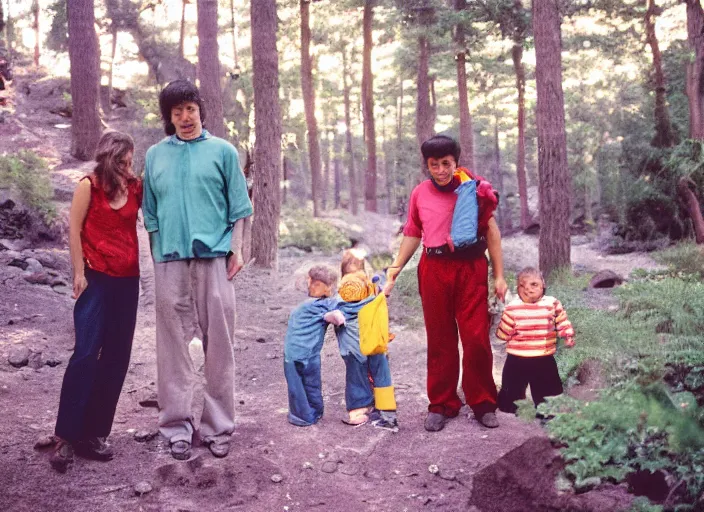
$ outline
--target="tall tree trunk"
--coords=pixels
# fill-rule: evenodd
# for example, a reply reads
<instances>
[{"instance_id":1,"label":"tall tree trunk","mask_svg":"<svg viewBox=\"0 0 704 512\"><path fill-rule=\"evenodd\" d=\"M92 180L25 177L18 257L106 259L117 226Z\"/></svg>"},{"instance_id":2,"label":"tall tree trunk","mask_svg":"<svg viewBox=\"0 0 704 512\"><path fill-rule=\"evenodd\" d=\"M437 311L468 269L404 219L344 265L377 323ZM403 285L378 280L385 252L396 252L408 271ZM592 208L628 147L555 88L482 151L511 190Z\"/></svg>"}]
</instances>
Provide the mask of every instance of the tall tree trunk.
<instances>
[{"instance_id":1,"label":"tall tree trunk","mask_svg":"<svg viewBox=\"0 0 704 512\"><path fill-rule=\"evenodd\" d=\"M537 109L538 155L540 205L539 267L545 276L549 276L554 270L564 267L570 267L570 234L569 225L570 203L570 178L567 167L564 98L562 86L561 57L561 44L559 0L533 0L533 25L536 59Z\"/></svg>"},{"instance_id":2,"label":"tall tree trunk","mask_svg":"<svg viewBox=\"0 0 704 512\"><path fill-rule=\"evenodd\" d=\"M690 113L690 128L689 135L691 139L704 140L704 12L699 0L686 0L688 40L691 48L694 52L694 59L687 64L686 89Z\"/></svg>"},{"instance_id":3,"label":"tall tree trunk","mask_svg":"<svg viewBox=\"0 0 704 512\"><path fill-rule=\"evenodd\" d=\"M430 83L428 75L429 67L429 43L425 34L418 37L419 51L417 73L417 91L416 114L416 133L419 146L434 135L434 119L432 116L432 108L430 100ZM421 155L419 155L421 160L421 169L426 178L429 176L427 167Z\"/></svg>"},{"instance_id":4,"label":"tall tree trunk","mask_svg":"<svg viewBox=\"0 0 704 512\"><path fill-rule=\"evenodd\" d=\"M333 140L333 151L334 155L333 158L334 180L334 208L336 209L340 208L341 196L342 165L341 158L341 152L339 146L339 138L336 134Z\"/></svg>"},{"instance_id":5,"label":"tall tree trunk","mask_svg":"<svg viewBox=\"0 0 704 512\"><path fill-rule=\"evenodd\" d=\"M346 49L343 49L342 58L343 56L343 88L346 132L346 149L348 157L349 191L349 203L350 212L354 215L358 215L358 186L356 183L356 176L355 161L353 149L353 141L351 129L351 108L350 91L351 87L350 82L350 72L348 67L347 54Z\"/></svg>"},{"instance_id":6,"label":"tall tree trunk","mask_svg":"<svg viewBox=\"0 0 704 512\"><path fill-rule=\"evenodd\" d=\"M363 40L364 38L362 89L364 116L364 125L367 154L367 166L365 176L365 211L377 212L377 155L374 110L373 85L373 78L371 66L372 50L373 0L365 0L363 15Z\"/></svg>"},{"instance_id":7,"label":"tall tree trunk","mask_svg":"<svg viewBox=\"0 0 704 512\"><path fill-rule=\"evenodd\" d=\"M6 42L7 50L11 61L13 52L13 42L14 20L11 15L11 8L9 0L7 3L7 8L5 24L5 30Z\"/></svg>"},{"instance_id":8,"label":"tall tree trunk","mask_svg":"<svg viewBox=\"0 0 704 512\"><path fill-rule=\"evenodd\" d=\"M501 230L512 231L512 223L507 196L505 193L503 178L503 174L501 170L501 159L499 139L499 119L497 115L495 119L494 136L494 155L495 159L494 166L494 184L496 189L500 195L500 199L498 207L498 222Z\"/></svg>"},{"instance_id":9,"label":"tall tree trunk","mask_svg":"<svg viewBox=\"0 0 704 512\"><path fill-rule=\"evenodd\" d=\"M39 65L40 53L40 27L39 23L40 15L40 9L39 0L34 0L32 6L32 11L34 18L32 26L34 30L35 37L34 56L34 65L37 69Z\"/></svg>"},{"instance_id":10,"label":"tall tree trunk","mask_svg":"<svg viewBox=\"0 0 704 512\"><path fill-rule=\"evenodd\" d=\"M117 42L117 25L112 21L111 28L112 42L108 76L108 85L107 98L103 105L103 111L108 118L111 116L112 106L111 97L112 99L113 83L113 77L114 63L116 54Z\"/></svg>"},{"instance_id":11,"label":"tall tree trunk","mask_svg":"<svg viewBox=\"0 0 704 512\"><path fill-rule=\"evenodd\" d=\"M323 211L328 209L328 201L330 182L331 144L327 137L327 133L324 132L322 142L323 171L321 193L321 203Z\"/></svg>"},{"instance_id":12,"label":"tall tree trunk","mask_svg":"<svg viewBox=\"0 0 704 512\"><path fill-rule=\"evenodd\" d=\"M397 99L396 131L396 145L394 153L394 176L398 178L400 169L400 157L402 152L403 130L403 106L404 94L403 79L401 79L399 85L399 95ZM393 206L394 210L398 210L399 203L399 199L395 199L395 203Z\"/></svg>"},{"instance_id":13,"label":"tall tree trunk","mask_svg":"<svg viewBox=\"0 0 704 512\"><path fill-rule=\"evenodd\" d=\"M460 145L462 149L459 164L474 170L474 147L472 119L469 107L466 66L465 33L465 28L462 23L458 23L455 28L456 58L459 110L460 132ZM467 4L466 0L454 0L454 9L459 12L465 9Z\"/></svg>"},{"instance_id":14,"label":"tall tree trunk","mask_svg":"<svg viewBox=\"0 0 704 512\"><path fill-rule=\"evenodd\" d=\"M666 91L666 81L663 69L661 54L655 28L656 19L661 10L656 5L654 0L644 0L647 5L647 10L644 21L645 25L646 41L650 45L653 58L653 74L655 89L655 128L656 132L651 144L655 147L671 147L677 144L677 137L670 120L669 112L667 104Z\"/></svg>"},{"instance_id":15,"label":"tall tree trunk","mask_svg":"<svg viewBox=\"0 0 704 512\"><path fill-rule=\"evenodd\" d=\"M313 83L313 64L310 52L311 35L310 20L310 0L300 0L301 30L301 77L304 106L308 135L308 143L311 173L311 186L313 205L313 213L314 217L320 216L320 201L319 197L321 176L321 157L318 136L318 129L315 114L315 89Z\"/></svg>"},{"instance_id":16,"label":"tall tree trunk","mask_svg":"<svg viewBox=\"0 0 704 512\"><path fill-rule=\"evenodd\" d=\"M692 220L695 232L695 239L697 244L704 244L704 219L702 215L700 204L697 198L696 191L696 185L692 179L687 177L681 177L678 183L678 190L686 206L688 212Z\"/></svg>"},{"instance_id":17,"label":"tall tree trunk","mask_svg":"<svg viewBox=\"0 0 704 512\"><path fill-rule=\"evenodd\" d=\"M387 134L386 121L385 123L386 115L382 119L382 139L383 141L382 145L384 158L383 159L384 164L383 165L385 180L385 184L387 199L387 206L386 213L391 213L393 208L394 201L393 198L394 166L393 159L391 155L389 136Z\"/></svg>"},{"instance_id":18,"label":"tall tree trunk","mask_svg":"<svg viewBox=\"0 0 704 512\"><path fill-rule=\"evenodd\" d=\"M1 34L5 27L4 9L3 2L4 1L0 0L0 34Z\"/></svg>"},{"instance_id":19,"label":"tall tree trunk","mask_svg":"<svg viewBox=\"0 0 704 512\"><path fill-rule=\"evenodd\" d=\"M78 159L86 161L93 159L96 147L102 132L102 128L99 112L99 89L100 83L98 39L95 30L94 0L71 0L67 5L69 39L68 43L69 48L72 106L73 104L72 127L71 154Z\"/></svg>"},{"instance_id":20,"label":"tall tree trunk","mask_svg":"<svg viewBox=\"0 0 704 512\"><path fill-rule=\"evenodd\" d=\"M197 28L199 41L198 48L198 71L200 82L200 88L205 106L208 129L213 135L224 138L226 132L225 128L220 77L220 70L219 51L217 38L218 32L218 0L197 0L198 22Z\"/></svg>"},{"instance_id":21,"label":"tall tree trunk","mask_svg":"<svg viewBox=\"0 0 704 512\"><path fill-rule=\"evenodd\" d=\"M230 0L231 18L231 26L233 46L234 72L239 73L239 62L238 58L237 37L237 28L235 16L235 11L234 0ZM277 67L277 74L278 72L278 65Z\"/></svg>"},{"instance_id":22,"label":"tall tree trunk","mask_svg":"<svg viewBox=\"0 0 704 512\"><path fill-rule=\"evenodd\" d=\"M525 164L526 160L525 151L525 92L526 76L524 66L522 62L523 48L522 44L514 43L512 50L512 57L514 69L516 77L516 85L518 96L518 111L517 120L518 132L516 164L516 171L518 183L520 203L520 219L521 229L525 229L529 226L531 219L528 202L527 181Z\"/></svg>"},{"instance_id":23,"label":"tall tree trunk","mask_svg":"<svg viewBox=\"0 0 704 512\"><path fill-rule=\"evenodd\" d=\"M259 0L251 3L253 82L257 84L254 91L255 133L254 161L255 165L253 199L256 206L253 229L252 254L256 259L258 265L276 269L281 199L282 166L281 153L281 111L279 101L279 80L278 57L276 42L277 21L276 0Z\"/></svg>"},{"instance_id":24,"label":"tall tree trunk","mask_svg":"<svg viewBox=\"0 0 704 512\"><path fill-rule=\"evenodd\" d=\"M186 17L185 19L186 5L189 0L182 0L182 8L180 25L179 46L179 55L181 59L185 59L184 45L185 35L185 31Z\"/></svg>"}]
</instances>

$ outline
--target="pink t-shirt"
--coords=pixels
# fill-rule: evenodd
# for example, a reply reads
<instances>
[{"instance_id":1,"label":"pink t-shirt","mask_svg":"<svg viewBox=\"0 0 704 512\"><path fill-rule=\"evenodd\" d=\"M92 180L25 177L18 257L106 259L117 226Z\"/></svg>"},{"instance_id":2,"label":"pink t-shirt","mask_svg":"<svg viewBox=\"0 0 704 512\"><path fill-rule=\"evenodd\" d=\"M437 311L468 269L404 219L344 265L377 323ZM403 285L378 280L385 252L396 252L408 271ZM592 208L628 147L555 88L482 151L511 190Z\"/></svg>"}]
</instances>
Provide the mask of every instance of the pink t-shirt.
<instances>
[{"instance_id":1,"label":"pink t-shirt","mask_svg":"<svg viewBox=\"0 0 704 512\"><path fill-rule=\"evenodd\" d=\"M451 228L452 217L457 196L453 191L440 191L433 184L429 178L415 187L410 197L407 222L402 233L410 237L422 238L424 247L438 247L447 243ZM489 220L492 216L498 202L493 188L490 183L475 175L474 178L481 181L477 189L477 195L479 207L479 234L485 237Z\"/></svg>"}]
</instances>

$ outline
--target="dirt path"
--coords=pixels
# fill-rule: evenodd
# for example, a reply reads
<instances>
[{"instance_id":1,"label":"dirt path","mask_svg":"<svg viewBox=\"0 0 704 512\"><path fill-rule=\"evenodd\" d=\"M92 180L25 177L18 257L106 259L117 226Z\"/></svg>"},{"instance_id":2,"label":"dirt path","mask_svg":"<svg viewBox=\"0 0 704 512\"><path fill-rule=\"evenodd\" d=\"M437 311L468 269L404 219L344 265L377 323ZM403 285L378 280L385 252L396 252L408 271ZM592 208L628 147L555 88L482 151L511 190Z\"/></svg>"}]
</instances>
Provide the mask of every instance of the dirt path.
<instances>
[{"instance_id":1,"label":"dirt path","mask_svg":"<svg viewBox=\"0 0 704 512\"><path fill-rule=\"evenodd\" d=\"M400 431L396 434L366 426L355 428L344 425L344 365L332 339L323 348L323 383L326 411L320 424L303 429L288 424L286 386L283 374L282 347L288 312L306 296L296 285L309 266L320 261L337 265L337 258L317 255L282 256L278 272L249 268L237 278L236 384L237 422L231 454L225 460L214 459L206 448L195 447L193 459L179 463L169 456L167 444L157 436L143 443L134 437L155 432L157 412L153 290L150 257L142 250L143 289L131 362L111 436L117 455L109 464L77 460L65 475L56 474L49 466L48 453L32 448L39 437L53 433L61 381L73 347L72 302L65 284L69 283L68 255L65 247L36 251L8 241L9 250L0 250L0 411L0 502L4 511L142 511L236 510L251 511L357 510L364 511L475 510L469 506L474 476L531 437L546 435L537 424L526 424L511 416L499 413L500 429L485 429L465 413L448 423L443 432L429 433L422 428L428 399L425 394L425 336L422 330L392 326L397 336L389 351L399 410ZM55 117L30 131L31 117L13 120L14 140L5 139L10 146L31 147L38 144L32 136L43 138L47 155L56 159L52 178L63 202L69 199L73 182L86 172L86 164L73 163L66 155L67 129L50 127ZM520 236L505 242L507 265L513 268L537 263L537 239ZM361 229L370 233L365 243L378 251L388 251L396 224L378 219L365 219ZM32 257L40 262L49 284L29 284L20 268L9 264ZM602 264L600 257L588 248L578 248L575 261L585 265ZM7 359L28 350L29 366L14 368ZM626 255L617 270L609 259L609 267L625 274L632 255ZM138 497L134 486L146 482L152 490ZM193 346L194 359L202 361L202 351ZM32 112L19 100L18 111ZM147 247L143 229L140 233L143 248ZM540 472L540 461L529 461ZM44 363L60 361L55 368Z\"/></svg>"}]
</instances>

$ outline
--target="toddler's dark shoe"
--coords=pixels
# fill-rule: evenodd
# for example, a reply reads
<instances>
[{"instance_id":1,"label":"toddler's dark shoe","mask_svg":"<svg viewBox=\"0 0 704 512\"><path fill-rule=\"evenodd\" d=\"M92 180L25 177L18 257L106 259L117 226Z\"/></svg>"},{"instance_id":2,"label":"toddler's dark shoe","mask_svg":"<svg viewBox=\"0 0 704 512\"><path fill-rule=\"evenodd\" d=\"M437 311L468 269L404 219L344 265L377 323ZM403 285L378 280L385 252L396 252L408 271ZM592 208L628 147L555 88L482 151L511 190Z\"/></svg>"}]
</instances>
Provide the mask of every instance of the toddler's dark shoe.
<instances>
[{"instance_id":1,"label":"toddler's dark shoe","mask_svg":"<svg viewBox=\"0 0 704 512\"><path fill-rule=\"evenodd\" d=\"M50 463L53 469L60 473L65 473L68 467L74 460L74 451L72 445L68 442L64 440L58 440L56 447L50 458Z\"/></svg>"},{"instance_id":2,"label":"toddler's dark shoe","mask_svg":"<svg viewBox=\"0 0 704 512\"><path fill-rule=\"evenodd\" d=\"M105 462L111 460L114 456L114 452L111 446L107 442L105 437L94 437L89 439L81 441L75 445L75 450L77 455L83 458Z\"/></svg>"},{"instance_id":3,"label":"toddler's dark shoe","mask_svg":"<svg viewBox=\"0 0 704 512\"><path fill-rule=\"evenodd\" d=\"M378 419L372 420L372 424L374 427L389 430L393 432L399 432L398 421L396 416L396 412L392 411L379 411L379 415Z\"/></svg>"}]
</instances>

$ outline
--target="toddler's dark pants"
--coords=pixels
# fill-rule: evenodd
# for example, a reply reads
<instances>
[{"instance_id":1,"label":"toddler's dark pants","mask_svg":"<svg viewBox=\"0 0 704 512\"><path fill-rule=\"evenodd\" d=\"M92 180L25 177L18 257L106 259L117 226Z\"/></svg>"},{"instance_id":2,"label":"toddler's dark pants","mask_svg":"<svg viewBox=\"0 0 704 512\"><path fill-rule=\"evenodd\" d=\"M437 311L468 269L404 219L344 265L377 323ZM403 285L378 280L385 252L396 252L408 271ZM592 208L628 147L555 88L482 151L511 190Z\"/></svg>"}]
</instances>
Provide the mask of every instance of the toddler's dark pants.
<instances>
[{"instance_id":1,"label":"toddler's dark pants","mask_svg":"<svg viewBox=\"0 0 704 512\"><path fill-rule=\"evenodd\" d=\"M314 424L322 417L324 410L324 404L322 395L321 362L320 354L303 361L284 361L284 372L288 387L289 412L288 417L289 422L298 426L308 426Z\"/></svg>"},{"instance_id":2,"label":"toddler's dark pants","mask_svg":"<svg viewBox=\"0 0 704 512\"><path fill-rule=\"evenodd\" d=\"M502 386L498 396L498 406L501 411L515 414L517 407L514 402L526 398L526 387L530 385L532 398L536 406L545 401L545 397L558 395L564 392L554 356L550 355L537 357L521 357L508 353L502 375Z\"/></svg>"}]
</instances>

